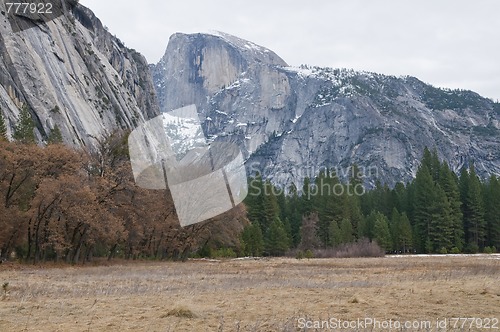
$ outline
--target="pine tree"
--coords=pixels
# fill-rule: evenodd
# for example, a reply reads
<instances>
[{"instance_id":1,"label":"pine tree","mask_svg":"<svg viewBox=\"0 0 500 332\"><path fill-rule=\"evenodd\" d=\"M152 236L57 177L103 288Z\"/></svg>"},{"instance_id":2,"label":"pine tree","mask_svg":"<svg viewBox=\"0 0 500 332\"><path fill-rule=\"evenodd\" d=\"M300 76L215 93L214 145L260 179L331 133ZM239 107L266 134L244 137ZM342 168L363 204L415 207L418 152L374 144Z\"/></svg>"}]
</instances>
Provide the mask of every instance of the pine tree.
<instances>
[{"instance_id":1,"label":"pine tree","mask_svg":"<svg viewBox=\"0 0 500 332\"><path fill-rule=\"evenodd\" d=\"M7 133L7 129L5 120L2 113L2 111L0 108L0 141L3 140L8 140Z\"/></svg>"},{"instance_id":2,"label":"pine tree","mask_svg":"<svg viewBox=\"0 0 500 332\"><path fill-rule=\"evenodd\" d=\"M347 215L351 222L353 230L353 233L357 238L359 225L362 223L363 216L361 206L361 196L364 196L364 189L362 181L362 175L356 163L351 169L352 173L350 177L348 186L350 186L349 190L351 194L347 199ZM360 196L359 188L363 189Z\"/></svg>"},{"instance_id":3,"label":"pine tree","mask_svg":"<svg viewBox=\"0 0 500 332\"><path fill-rule=\"evenodd\" d=\"M340 228L337 221L333 219L330 223L328 231L329 235L329 241L328 245L335 247L341 244L342 242L340 230Z\"/></svg>"},{"instance_id":4,"label":"pine tree","mask_svg":"<svg viewBox=\"0 0 500 332\"><path fill-rule=\"evenodd\" d=\"M372 192L373 198L373 210L378 211L386 215L390 215L393 207L392 197L391 191L387 184L382 185L382 183L377 180L374 188Z\"/></svg>"},{"instance_id":5,"label":"pine tree","mask_svg":"<svg viewBox=\"0 0 500 332\"><path fill-rule=\"evenodd\" d=\"M487 245L500 249L500 181L496 176L492 175L489 179L485 189L484 199L485 203L485 216L487 228Z\"/></svg>"},{"instance_id":6,"label":"pine tree","mask_svg":"<svg viewBox=\"0 0 500 332\"><path fill-rule=\"evenodd\" d=\"M408 210L408 197L407 190L404 184L400 182L398 182L395 186L392 192L393 196L394 206L398 211L399 212L407 212Z\"/></svg>"},{"instance_id":7,"label":"pine tree","mask_svg":"<svg viewBox=\"0 0 500 332\"><path fill-rule=\"evenodd\" d=\"M330 181L327 180L327 175L325 170L322 170L319 174L314 181L314 186L311 187L311 199L312 209L318 213L319 220L318 225L318 234L320 239L325 246L329 241L329 235L328 230L329 224L333 217L327 211L330 207L335 201L335 198L331 194Z\"/></svg>"},{"instance_id":8,"label":"pine tree","mask_svg":"<svg viewBox=\"0 0 500 332\"><path fill-rule=\"evenodd\" d=\"M278 203L277 196L274 194L279 191L271 184L272 183L268 180L264 182L263 210L263 215L262 224L261 224L263 232L266 232L269 226L274 220L279 219L280 215L280 211Z\"/></svg>"},{"instance_id":9,"label":"pine tree","mask_svg":"<svg viewBox=\"0 0 500 332\"><path fill-rule=\"evenodd\" d=\"M450 169L447 163L444 161L441 166L439 183L441 187L445 192L450 206L450 215L452 231L451 238L451 245L461 251L463 250L464 238L464 233L462 208L462 204L460 198L460 193L458 185L458 180L455 174Z\"/></svg>"},{"instance_id":10,"label":"pine tree","mask_svg":"<svg viewBox=\"0 0 500 332\"><path fill-rule=\"evenodd\" d=\"M435 147L432 152L431 159L431 168L429 169L433 178L434 182L438 182L440 177L441 163L438 156L437 150Z\"/></svg>"},{"instance_id":11,"label":"pine tree","mask_svg":"<svg viewBox=\"0 0 500 332\"><path fill-rule=\"evenodd\" d=\"M63 143L62 133L61 132L57 124L56 124L50 133L47 140L48 144L59 144Z\"/></svg>"},{"instance_id":12,"label":"pine tree","mask_svg":"<svg viewBox=\"0 0 500 332\"><path fill-rule=\"evenodd\" d=\"M416 238L414 238L415 243L419 252L428 252L434 246L430 242L429 234L431 230L431 226L433 215L433 209L435 194L435 186L427 166L423 163L421 167L418 169L415 181L414 213L415 231Z\"/></svg>"},{"instance_id":13,"label":"pine tree","mask_svg":"<svg viewBox=\"0 0 500 332\"><path fill-rule=\"evenodd\" d=\"M255 177L249 180L249 185L248 194L244 202L247 209L247 215L249 220L257 223L261 226L264 222L263 210L264 192L264 187L261 176L257 173Z\"/></svg>"},{"instance_id":14,"label":"pine tree","mask_svg":"<svg viewBox=\"0 0 500 332\"><path fill-rule=\"evenodd\" d=\"M374 226L374 238L377 242L383 249L387 251L391 250L392 245L391 236L387 219L382 213L377 213Z\"/></svg>"},{"instance_id":15,"label":"pine tree","mask_svg":"<svg viewBox=\"0 0 500 332\"><path fill-rule=\"evenodd\" d=\"M301 200L300 204L301 208L300 214L302 215L306 215L310 214L313 210L311 199L312 194L311 193L311 186L310 178L306 177L303 184L302 191Z\"/></svg>"},{"instance_id":16,"label":"pine tree","mask_svg":"<svg viewBox=\"0 0 500 332\"><path fill-rule=\"evenodd\" d=\"M435 188L432 209L432 216L429 229L429 236L428 238L429 244L426 249L430 252L439 252L443 249L451 249L453 234L453 224L450 216L451 210L449 202L443 189L442 189L438 183Z\"/></svg>"},{"instance_id":17,"label":"pine tree","mask_svg":"<svg viewBox=\"0 0 500 332\"><path fill-rule=\"evenodd\" d=\"M15 128L13 137L14 139L23 143L35 143L35 137L34 130L35 126L28 107L25 103L20 113L19 120Z\"/></svg>"},{"instance_id":18,"label":"pine tree","mask_svg":"<svg viewBox=\"0 0 500 332\"><path fill-rule=\"evenodd\" d=\"M432 168L432 155L428 147L426 146L424 149L422 158L421 163L421 167L425 166L428 170L431 170Z\"/></svg>"},{"instance_id":19,"label":"pine tree","mask_svg":"<svg viewBox=\"0 0 500 332\"><path fill-rule=\"evenodd\" d=\"M351 221L346 218L342 219L339 226L340 238L340 242L343 243L350 243L354 241L353 230L352 223L351 225Z\"/></svg>"},{"instance_id":20,"label":"pine tree","mask_svg":"<svg viewBox=\"0 0 500 332\"><path fill-rule=\"evenodd\" d=\"M462 189L463 219L464 217L465 235L469 252L475 252L484 247L484 244L486 232L486 228L484 216L484 210L481 189L481 184L479 179L475 172L475 167L471 165L467 176L461 174L461 180L465 181L461 185Z\"/></svg>"},{"instance_id":21,"label":"pine tree","mask_svg":"<svg viewBox=\"0 0 500 332\"><path fill-rule=\"evenodd\" d=\"M290 221L286 218L283 223L283 226L286 232L287 238L288 239L287 248L291 248L293 244L292 238L292 234Z\"/></svg>"},{"instance_id":22,"label":"pine tree","mask_svg":"<svg viewBox=\"0 0 500 332\"><path fill-rule=\"evenodd\" d=\"M286 205L288 217L290 222L291 234L292 246L295 247L300 244L301 238L301 231L300 231L302 223L302 216L300 213L301 207L300 205L301 199L299 198L296 186L292 183L289 189L287 198L286 199Z\"/></svg>"},{"instance_id":23,"label":"pine tree","mask_svg":"<svg viewBox=\"0 0 500 332\"><path fill-rule=\"evenodd\" d=\"M277 217L269 226L266 236L265 245L267 253L272 256L280 256L284 255L289 246L288 247L289 240L287 236L286 231L282 222Z\"/></svg>"},{"instance_id":24,"label":"pine tree","mask_svg":"<svg viewBox=\"0 0 500 332\"><path fill-rule=\"evenodd\" d=\"M367 238L371 241L373 240L374 236L374 229L375 221L377 217L378 213L377 211L373 210L367 217L363 219L358 231L358 238Z\"/></svg>"},{"instance_id":25,"label":"pine tree","mask_svg":"<svg viewBox=\"0 0 500 332\"><path fill-rule=\"evenodd\" d=\"M347 190L340 182L335 172L333 170L330 174L320 173L320 176L316 180L316 185L319 186L318 192L322 194L314 200L314 208L318 213L320 221L318 227L319 236L325 246L331 242L329 236L330 223L334 220L338 223L344 218L348 218L348 201Z\"/></svg>"},{"instance_id":26,"label":"pine tree","mask_svg":"<svg viewBox=\"0 0 500 332\"><path fill-rule=\"evenodd\" d=\"M241 236L241 242L242 242L245 255L252 256L256 257L261 256L264 249L264 245L262 233L260 227L257 223L253 223L247 226L246 226Z\"/></svg>"}]
</instances>

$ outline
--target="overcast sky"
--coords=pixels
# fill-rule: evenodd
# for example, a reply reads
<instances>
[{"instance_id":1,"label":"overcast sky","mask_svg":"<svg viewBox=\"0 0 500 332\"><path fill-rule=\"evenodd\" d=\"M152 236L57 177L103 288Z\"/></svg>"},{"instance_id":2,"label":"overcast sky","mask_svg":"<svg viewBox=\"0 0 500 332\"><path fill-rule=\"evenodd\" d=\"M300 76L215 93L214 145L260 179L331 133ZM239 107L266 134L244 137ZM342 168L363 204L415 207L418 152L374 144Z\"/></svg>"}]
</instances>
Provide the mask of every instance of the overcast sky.
<instances>
[{"instance_id":1,"label":"overcast sky","mask_svg":"<svg viewBox=\"0 0 500 332\"><path fill-rule=\"evenodd\" d=\"M292 0L264 0L243 1L233 0L192 1L128 0L80 0L82 4L92 9L105 25L129 47L134 48L144 54L150 63L156 63L164 53L170 35L176 32L193 33L214 30L226 32L251 41L273 50L289 64L295 66L302 64L349 68L393 75L411 75L436 86L469 89L495 100L500 99L500 0L421 0L417 1L399 0L332 0L302 1Z\"/></svg>"}]
</instances>

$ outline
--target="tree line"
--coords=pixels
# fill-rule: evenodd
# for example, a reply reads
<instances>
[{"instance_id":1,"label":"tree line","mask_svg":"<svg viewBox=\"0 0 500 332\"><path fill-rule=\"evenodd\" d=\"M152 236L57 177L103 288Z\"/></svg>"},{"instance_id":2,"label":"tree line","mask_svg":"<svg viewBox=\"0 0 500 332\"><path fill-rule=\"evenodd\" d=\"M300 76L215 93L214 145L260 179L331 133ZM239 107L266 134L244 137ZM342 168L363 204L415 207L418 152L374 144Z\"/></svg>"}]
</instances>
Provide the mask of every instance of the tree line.
<instances>
[{"instance_id":1,"label":"tree line","mask_svg":"<svg viewBox=\"0 0 500 332\"><path fill-rule=\"evenodd\" d=\"M63 145L61 133L56 127L49 133L45 148L35 144L34 125L28 107L23 107L17 126L13 130L13 141L8 141L5 121L0 111L0 259L12 257L35 263L44 261L87 262L97 257L135 259L142 258L165 259L185 259L189 257L252 255L282 256L295 250L302 253L343 246L352 243L376 243L387 252L448 253L471 253L496 251L500 246L500 182L495 175L481 182L472 164L456 175L445 161L440 161L436 151L425 150L415 179L407 184L398 183L393 189L378 182L372 190L365 191L363 174L355 164L344 183L332 170L323 169L314 179L305 178L301 189L293 185L285 191L257 175L249 180L249 194L243 204L223 215L203 223L184 228L180 227L169 190L144 190L135 185L128 156L127 132L118 131L97 140L92 149L73 149Z\"/></svg>"},{"instance_id":2,"label":"tree line","mask_svg":"<svg viewBox=\"0 0 500 332\"><path fill-rule=\"evenodd\" d=\"M180 227L171 195L168 190L144 190L135 185L128 155L127 132L117 131L97 141L93 149L73 149L63 145L60 131L50 135L45 148L35 144L34 125L29 110L26 106L21 112L19 121L13 132L13 142L8 141L5 121L0 112L0 259L15 258L29 262L58 261L72 263L88 262L98 257L133 259L143 258L170 259L185 259L203 246L239 248L238 237L246 220L243 206L207 222L184 228Z\"/></svg>"},{"instance_id":3,"label":"tree line","mask_svg":"<svg viewBox=\"0 0 500 332\"><path fill-rule=\"evenodd\" d=\"M351 169L346 183L341 182L335 171L325 169L314 179L305 178L300 192L293 184L286 192L261 178L259 174L250 179L249 194L245 202L251 224L245 228L242 237L244 252L249 255L284 255L289 249L312 250L320 248L333 248L365 239L377 242L386 252L407 253L464 253L493 252L500 247L500 180L494 175L482 182L477 175L473 164L463 168L458 176L451 170L447 162L439 160L436 150L432 152L426 148L414 180L406 184L399 183L392 189L378 182L371 191L356 190L363 182L363 174L355 164Z\"/></svg>"}]
</instances>

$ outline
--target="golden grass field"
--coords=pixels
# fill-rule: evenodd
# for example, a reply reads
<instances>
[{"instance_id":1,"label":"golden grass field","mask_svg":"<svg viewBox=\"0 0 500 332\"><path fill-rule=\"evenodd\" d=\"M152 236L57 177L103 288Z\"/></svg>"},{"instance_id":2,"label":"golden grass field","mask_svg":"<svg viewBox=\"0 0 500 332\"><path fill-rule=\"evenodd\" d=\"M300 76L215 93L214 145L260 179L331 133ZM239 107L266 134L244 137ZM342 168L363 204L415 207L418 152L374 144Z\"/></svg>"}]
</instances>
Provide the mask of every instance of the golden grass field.
<instances>
[{"instance_id":1,"label":"golden grass field","mask_svg":"<svg viewBox=\"0 0 500 332\"><path fill-rule=\"evenodd\" d=\"M169 262L144 262L116 263L108 266L46 267L6 264L0 265L0 285L4 285L0 298L0 331L256 331L315 331L299 325L300 320L312 323L337 318L349 321L370 318L382 321L431 320L457 317L500 318L500 255L480 255L471 257L457 256L361 258L353 259L280 259ZM467 326L457 330L476 331L478 326ZM352 330L384 330L372 327L368 328ZM431 331L445 331L433 327Z\"/></svg>"}]
</instances>

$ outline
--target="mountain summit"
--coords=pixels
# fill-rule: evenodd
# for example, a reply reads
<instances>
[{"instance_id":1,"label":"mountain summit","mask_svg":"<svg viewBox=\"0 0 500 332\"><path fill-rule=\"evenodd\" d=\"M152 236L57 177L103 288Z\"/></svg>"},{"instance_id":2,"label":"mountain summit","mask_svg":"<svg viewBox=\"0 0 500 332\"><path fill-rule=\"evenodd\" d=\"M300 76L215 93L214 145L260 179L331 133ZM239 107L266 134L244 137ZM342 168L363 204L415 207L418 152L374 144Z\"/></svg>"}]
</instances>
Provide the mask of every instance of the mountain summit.
<instances>
[{"instance_id":1,"label":"mountain summit","mask_svg":"<svg viewBox=\"0 0 500 332\"><path fill-rule=\"evenodd\" d=\"M413 77L396 77L366 72L306 66L292 67L270 50L224 33L211 34L176 34L171 37L165 55L157 65L151 67L162 111L167 111L190 104L197 104L206 134L214 141L223 140L238 143L246 155L249 170L258 170L276 184L287 186L294 182L299 185L304 176L315 176L322 167L345 170L354 163L371 172L366 181L372 185L378 180L392 184L414 178L424 147L436 148L440 157L448 161L456 171L469 162L474 162L479 173L484 176L500 172L500 105L471 91L440 89L424 83Z\"/></svg>"}]
</instances>

